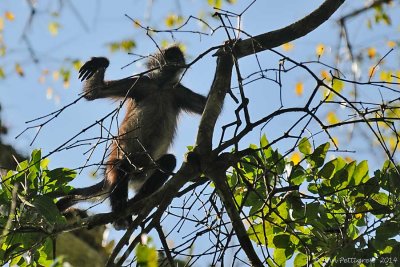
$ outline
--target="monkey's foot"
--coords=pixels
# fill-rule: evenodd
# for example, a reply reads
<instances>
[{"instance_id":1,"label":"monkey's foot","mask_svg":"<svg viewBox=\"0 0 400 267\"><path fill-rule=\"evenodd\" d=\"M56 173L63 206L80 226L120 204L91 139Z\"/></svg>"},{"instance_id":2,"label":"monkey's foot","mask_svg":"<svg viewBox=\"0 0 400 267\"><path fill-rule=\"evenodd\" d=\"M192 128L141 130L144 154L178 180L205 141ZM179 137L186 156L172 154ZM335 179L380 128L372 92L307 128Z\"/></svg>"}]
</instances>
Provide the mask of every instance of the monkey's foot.
<instances>
[{"instance_id":1,"label":"monkey's foot","mask_svg":"<svg viewBox=\"0 0 400 267\"><path fill-rule=\"evenodd\" d=\"M114 222L113 225L116 231L117 230L124 230L128 229L128 228L132 221L132 217L130 216L128 217L119 219Z\"/></svg>"}]
</instances>

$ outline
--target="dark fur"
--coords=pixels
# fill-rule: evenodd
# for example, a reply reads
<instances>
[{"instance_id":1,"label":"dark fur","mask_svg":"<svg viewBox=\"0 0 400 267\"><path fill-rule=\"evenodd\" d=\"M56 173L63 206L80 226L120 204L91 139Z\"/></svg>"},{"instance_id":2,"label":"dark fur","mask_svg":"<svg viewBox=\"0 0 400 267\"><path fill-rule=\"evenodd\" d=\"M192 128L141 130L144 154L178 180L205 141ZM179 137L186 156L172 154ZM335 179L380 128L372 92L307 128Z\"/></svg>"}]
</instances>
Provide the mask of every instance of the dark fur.
<instances>
[{"instance_id":1,"label":"dark fur","mask_svg":"<svg viewBox=\"0 0 400 267\"><path fill-rule=\"evenodd\" d=\"M147 64L148 69L153 71L144 76L111 81L104 81L104 74L109 63L106 58L93 58L84 64L80 70L80 78L85 81L83 89L86 100L92 100L100 98L126 98L126 104L127 112L118 131L117 137L113 142L107 163L104 180L97 184L90 187L73 190L69 195L59 200L57 204L60 210L64 211L74 204L82 200L109 195L112 209L115 212L126 208L128 195L128 185L130 181L138 192L135 197L144 197L152 193L162 186L175 167L176 161L174 156L166 153L173 140L176 130L178 115L182 110L199 114L203 112L206 100L204 96L193 92L179 83L180 77L185 65L185 60L182 52L178 46L172 46L149 57ZM119 220L114 223L116 229L125 229L130 221L130 218Z\"/></svg>"}]
</instances>

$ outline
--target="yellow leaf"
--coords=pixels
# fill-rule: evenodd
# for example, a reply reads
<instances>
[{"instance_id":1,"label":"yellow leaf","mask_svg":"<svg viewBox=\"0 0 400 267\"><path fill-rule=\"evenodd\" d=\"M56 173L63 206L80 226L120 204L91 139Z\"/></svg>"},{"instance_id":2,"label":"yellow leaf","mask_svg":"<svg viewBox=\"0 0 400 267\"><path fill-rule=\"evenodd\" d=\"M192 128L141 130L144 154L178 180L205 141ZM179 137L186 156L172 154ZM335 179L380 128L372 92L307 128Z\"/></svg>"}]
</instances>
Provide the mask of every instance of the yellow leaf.
<instances>
[{"instance_id":1,"label":"yellow leaf","mask_svg":"<svg viewBox=\"0 0 400 267\"><path fill-rule=\"evenodd\" d=\"M337 124L339 121L336 115L336 113L331 111L330 113L329 111L326 117L327 122L330 124Z\"/></svg>"},{"instance_id":2,"label":"yellow leaf","mask_svg":"<svg viewBox=\"0 0 400 267\"><path fill-rule=\"evenodd\" d=\"M395 42L391 40L390 39L387 43L387 44L389 48L393 48L396 47L396 42Z\"/></svg>"},{"instance_id":3,"label":"yellow leaf","mask_svg":"<svg viewBox=\"0 0 400 267\"><path fill-rule=\"evenodd\" d=\"M389 83L393 81L392 72L390 71L381 71L380 74L380 79L385 82L388 82Z\"/></svg>"},{"instance_id":4,"label":"yellow leaf","mask_svg":"<svg viewBox=\"0 0 400 267\"><path fill-rule=\"evenodd\" d=\"M319 58L320 57L323 55L325 48L326 47L322 44L318 44L316 48L316 54Z\"/></svg>"},{"instance_id":5,"label":"yellow leaf","mask_svg":"<svg viewBox=\"0 0 400 267\"><path fill-rule=\"evenodd\" d=\"M3 17L0 17L0 31L3 31L4 29L4 21Z\"/></svg>"},{"instance_id":6,"label":"yellow leaf","mask_svg":"<svg viewBox=\"0 0 400 267\"><path fill-rule=\"evenodd\" d=\"M10 11L6 11L4 14L5 18L10 21L13 21L15 19L15 15Z\"/></svg>"},{"instance_id":7,"label":"yellow leaf","mask_svg":"<svg viewBox=\"0 0 400 267\"><path fill-rule=\"evenodd\" d=\"M286 43L282 45L282 49L285 51L289 51L293 49L294 47L295 46L291 43L290 42Z\"/></svg>"},{"instance_id":8,"label":"yellow leaf","mask_svg":"<svg viewBox=\"0 0 400 267\"><path fill-rule=\"evenodd\" d=\"M340 80L336 79L333 79L332 82L332 88L337 92L341 92L343 90L344 86L344 82Z\"/></svg>"},{"instance_id":9,"label":"yellow leaf","mask_svg":"<svg viewBox=\"0 0 400 267\"><path fill-rule=\"evenodd\" d=\"M374 47L370 47L369 49L368 47L367 53L369 58L372 59L376 56L376 49Z\"/></svg>"},{"instance_id":10,"label":"yellow leaf","mask_svg":"<svg viewBox=\"0 0 400 267\"><path fill-rule=\"evenodd\" d=\"M362 213L359 213L355 214L355 219L358 219L356 220L363 218L363 214Z\"/></svg>"},{"instance_id":11,"label":"yellow leaf","mask_svg":"<svg viewBox=\"0 0 400 267\"><path fill-rule=\"evenodd\" d=\"M333 100L334 96L334 93L331 92L331 90L325 88L323 92L323 98L325 101L329 101Z\"/></svg>"},{"instance_id":12,"label":"yellow leaf","mask_svg":"<svg viewBox=\"0 0 400 267\"><path fill-rule=\"evenodd\" d=\"M15 70L20 77L23 77L24 76L24 72L22 66L18 63L16 63L15 66Z\"/></svg>"},{"instance_id":13,"label":"yellow leaf","mask_svg":"<svg viewBox=\"0 0 400 267\"><path fill-rule=\"evenodd\" d=\"M177 25L181 19L175 14L170 14L166 17L165 22L166 26L171 28Z\"/></svg>"},{"instance_id":14,"label":"yellow leaf","mask_svg":"<svg viewBox=\"0 0 400 267\"><path fill-rule=\"evenodd\" d=\"M222 6L222 0L208 0L208 3L209 5L214 7L215 8L220 9Z\"/></svg>"},{"instance_id":15,"label":"yellow leaf","mask_svg":"<svg viewBox=\"0 0 400 267\"><path fill-rule=\"evenodd\" d=\"M325 70L322 70L321 73L321 77L324 79L329 81L331 78L329 72Z\"/></svg>"},{"instance_id":16,"label":"yellow leaf","mask_svg":"<svg viewBox=\"0 0 400 267\"><path fill-rule=\"evenodd\" d=\"M56 22L50 22L48 26L48 29L51 35L56 36L58 33L60 26L60 24Z\"/></svg>"},{"instance_id":17,"label":"yellow leaf","mask_svg":"<svg viewBox=\"0 0 400 267\"><path fill-rule=\"evenodd\" d=\"M6 52L6 46L1 44L0 45L0 56L5 56Z\"/></svg>"},{"instance_id":18,"label":"yellow leaf","mask_svg":"<svg viewBox=\"0 0 400 267\"><path fill-rule=\"evenodd\" d=\"M294 164L295 165L297 165L301 160L301 156L299 152L295 151L292 155L290 159Z\"/></svg>"},{"instance_id":19,"label":"yellow leaf","mask_svg":"<svg viewBox=\"0 0 400 267\"><path fill-rule=\"evenodd\" d=\"M304 90L304 86L302 82L297 82L295 88L295 92L297 96L301 96L302 95Z\"/></svg>"},{"instance_id":20,"label":"yellow leaf","mask_svg":"<svg viewBox=\"0 0 400 267\"><path fill-rule=\"evenodd\" d=\"M50 87L48 87L46 91L46 97L49 101L53 96L53 89Z\"/></svg>"},{"instance_id":21,"label":"yellow leaf","mask_svg":"<svg viewBox=\"0 0 400 267\"><path fill-rule=\"evenodd\" d=\"M72 63L73 67L75 70L79 70L81 68L82 64L83 63L79 60L74 60Z\"/></svg>"},{"instance_id":22,"label":"yellow leaf","mask_svg":"<svg viewBox=\"0 0 400 267\"><path fill-rule=\"evenodd\" d=\"M3 69L4 68L0 67L0 78L3 79L5 78L5 74Z\"/></svg>"},{"instance_id":23,"label":"yellow leaf","mask_svg":"<svg viewBox=\"0 0 400 267\"><path fill-rule=\"evenodd\" d=\"M59 71L53 71L52 76L53 76L53 80L56 81L59 79L59 75L60 75Z\"/></svg>"},{"instance_id":24,"label":"yellow leaf","mask_svg":"<svg viewBox=\"0 0 400 267\"><path fill-rule=\"evenodd\" d=\"M70 81L68 80L64 80L63 83L63 85L65 89L69 88L70 84Z\"/></svg>"}]
</instances>

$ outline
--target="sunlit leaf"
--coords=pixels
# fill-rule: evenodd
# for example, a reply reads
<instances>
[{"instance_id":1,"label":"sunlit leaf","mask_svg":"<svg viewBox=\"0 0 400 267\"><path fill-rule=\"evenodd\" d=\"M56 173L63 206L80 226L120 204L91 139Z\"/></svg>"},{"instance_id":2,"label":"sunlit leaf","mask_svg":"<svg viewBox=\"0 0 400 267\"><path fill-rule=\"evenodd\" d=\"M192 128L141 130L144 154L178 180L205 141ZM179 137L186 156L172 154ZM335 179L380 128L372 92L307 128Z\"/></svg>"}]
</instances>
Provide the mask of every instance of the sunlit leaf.
<instances>
[{"instance_id":1,"label":"sunlit leaf","mask_svg":"<svg viewBox=\"0 0 400 267\"><path fill-rule=\"evenodd\" d=\"M136 248L136 252L137 262L138 266L157 267L158 265L158 255L157 250L153 247L145 245L139 244Z\"/></svg>"},{"instance_id":2,"label":"sunlit leaf","mask_svg":"<svg viewBox=\"0 0 400 267\"><path fill-rule=\"evenodd\" d=\"M75 70L79 70L81 68L82 64L83 63L79 60L74 60L73 62L72 60L72 65Z\"/></svg>"},{"instance_id":3,"label":"sunlit leaf","mask_svg":"<svg viewBox=\"0 0 400 267\"><path fill-rule=\"evenodd\" d=\"M368 57L371 59L373 59L376 55L376 48L372 47L369 47L367 50Z\"/></svg>"},{"instance_id":4,"label":"sunlit leaf","mask_svg":"<svg viewBox=\"0 0 400 267\"><path fill-rule=\"evenodd\" d=\"M328 112L328 113L326 117L327 122L330 124L336 124L340 121L339 120L337 117L336 113L332 111Z\"/></svg>"},{"instance_id":5,"label":"sunlit leaf","mask_svg":"<svg viewBox=\"0 0 400 267\"><path fill-rule=\"evenodd\" d=\"M68 80L64 81L63 82L63 86L65 89L69 88L70 84L70 81Z\"/></svg>"},{"instance_id":6,"label":"sunlit leaf","mask_svg":"<svg viewBox=\"0 0 400 267\"><path fill-rule=\"evenodd\" d=\"M304 90L304 86L302 82L297 82L295 88L295 92L297 96L301 96L302 95Z\"/></svg>"},{"instance_id":7,"label":"sunlit leaf","mask_svg":"<svg viewBox=\"0 0 400 267\"><path fill-rule=\"evenodd\" d=\"M16 63L15 66L15 70L17 74L21 77L25 76L24 75L24 71L22 67L19 63Z\"/></svg>"},{"instance_id":8,"label":"sunlit leaf","mask_svg":"<svg viewBox=\"0 0 400 267\"><path fill-rule=\"evenodd\" d=\"M331 78L331 77L328 71L324 70L322 70L320 75L321 75L322 78L329 81Z\"/></svg>"},{"instance_id":9,"label":"sunlit leaf","mask_svg":"<svg viewBox=\"0 0 400 267\"><path fill-rule=\"evenodd\" d=\"M397 46L395 45L397 45L395 41L390 40L387 42L387 46L390 48L393 48Z\"/></svg>"},{"instance_id":10,"label":"sunlit leaf","mask_svg":"<svg viewBox=\"0 0 400 267\"><path fill-rule=\"evenodd\" d=\"M136 43L132 40L123 40L121 43L121 49L125 52L130 52L136 47Z\"/></svg>"},{"instance_id":11,"label":"sunlit leaf","mask_svg":"<svg viewBox=\"0 0 400 267\"><path fill-rule=\"evenodd\" d=\"M325 45L323 44L318 44L315 51L316 51L316 55L319 57L321 57L324 53L325 49Z\"/></svg>"},{"instance_id":12,"label":"sunlit leaf","mask_svg":"<svg viewBox=\"0 0 400 267\"><path fill-rule=\"evenodd\" d=\"M49 101L52 97L53 95L53 89L50 87L48 87L46 91L46 97Z\"/></svg>"},{"instance_id":13,"label":"sunlit leaf","mask_svg":"<svg viewBox=\"0 0 400 267\"><path fill-rule=\"evenodd\" d=\"M5 75L4 70L1 66L0 68L0 77L1 79L5 79L6 76Z\"/></svg>"},{"instance_id":14,"label":"sunlit leaf","mask_svg":"<svg viewBox=\"0 0 400 267\"><path fill-rule=\"evenodd\" d=\"M12 21L16 18L15 17L14 13L10 11L6 11L4 14L4 16L7 20Z\"/></svg>"},{"instance_id":15,"label":"sunlit leaf","mask_svg":"<svg viewBox=\"0 0 400 267\"><path fill-rule=\"evenodd\" d=\"M289 42L287 43L286 43L282 45L282 49L285 51L290 51L294 48L294 44L290 42Z\"/></svg>"},{"instance_id":16,"label":"sunlit leaf","mask_svg":"<svg viewBox=\"0 0 400 267\"><path fill-rule=\"evenodd\" d=\"M294 267L302 267L307 265L307 255L306 255L302 253L298 253L295 258L294 261Z\"/></svg>"},{"instance_id":17,"label":"sunlit leaf","mask_svg":"<svg viewBox=\"0 0 400 267\"><path fill-rule=\"evenodd\" d=\"M343 90L345 84L344 83L342 80L334 79L332 81L332 87L335 91L339 93L340 92Z\"/></svg>"},{"instance_id":18,"label":"sunlit leaf","mask_svg":"<svg viewBox=\"0 0 400 267\"><path fill-rule=\"evenodd\" d=\"M300 152L304 154L304 155L308 155L312 153L312 148L310 143L308 139L308 138L305 137L301 139L298 146Z\"/></svg>"},{"instance_id":19,"label":"sunlit leaf","mask_svg":"<svg viewBox=\"0 0 400 267\"><path fill-rule=\"evenodd\" d=\"M169 14L165 19L165 23L167 27L171 28L179 25L183 22L183 18L182 17L175 14Z\"/></svg>"},{"instance_id":20,"label":"sunlit leaf","mask_svg":"<svg viewBox=\"0 0 400 267\"><path fill-rule=\"evenodd\" d=\"M4 18L0 16L0 32L4 30Z\"/></svg>"},{"instance_id":21,"label":"sunlit leaf","mask_svg":"<svg viewBox=\"0 0 400 267\"><path fill-rule=\"evenodd\" d=\"M354 215L355 219L357 219L358 220L363 218L363 214L362 213L358 213Z\"/></svg>"},{"instance_id":22,"label":"sunlit leaf","mask_svg":"<svg viewBox=\"0 0 400 267\"><path fill-rule=\"evenodd\" d=\"M368 170L369 172L368 162L364 160L365 161L361 161L356 167L353 174L352 179L354 179L355 183L355 185L358 185L365 181L369 179Z\"/></svg>"},{"instance_id":23,"label":"sunlit leaf","mask_svg":"<svg viewBox=\"0 0 400 267\"><path fill-rule=\"evenodd\" d=\"M333 100L333 99L335 95L330 89L325 88L322 93L323 93L323 99L325 99L325 101L329 101Z\"/></svg>"},{"instance_id":24,"label":"sunlit leaf","mask_svg":"<svg viewBox=\"0 0 400 267\"><path fill-rule=\"evenodd\" d=\"M60 75L59 71L53 71L52 74L53 80L56 81L58 80Z\"/></svg>"},{"instance_id":25,"label":"sunlit leaf","mask_svg":"<svg viewBox=\"0 0 400 267\"><path fill-rule=\"evenodd\" d=\"M208 0L208 4L213 7L219 9L222 7L222 0Z\"/></svg>"},{"instance_id":26,"label":"sunlit leaf","mask_svg":"<svg viewBox=\"0 0 400 267\"><path fill-rule=\"evenodd\" d=\"M380 79L385 82L391 83L393 81L392 72L393 71L381 71L380 74Z\"/></svg>"},{"instance_id":27,"label":"sunlit leaf","mask_svg":"<svg viewBox=\"0 0 400 267\"><path fill-rule=\"evenodd\" d=\"M328 142L326 143L321 145L317 147L314 151L310 156L311 157L306 158L307 162L308 162L314 167L319 167L323 166L327 152L330 146L330 143Z\"/></svg>"},{"instance_id":28,"label":"sunlit leaf","mask_svg":"<svg viewBox=\"0 0 400 267\"><path fill-rule=\"evenodd\" d=\"M295 165L297 165L301 160L301 156L299 152L295 151L292 155L290 159L293 163Z\"/></svg>"},{"instance_id":29,"label":"sunlit leaf","mask_svg":"<svg viewBox=\"0 0 400 267\"><path fill-rule=\"evenodd\" d=\"M135 44L134 40L128 39L127 40L123 40L118 42L112 42L108 44L108 46L111 52L115 52L119 51L130 52L136 47L136 42Z\"/></svg>"},{"instance_id":30,"label":"sunlit leaf","mask_svg":"<svg viewBox=\"0 0 400 267\"><path fill-rule=\"evenodd\" d=\"M48 26L48 29L50 33L52 36L56 36L58 34L60 26L60 24L56 22L50 22Z\"/></svg>"}]
</instances>

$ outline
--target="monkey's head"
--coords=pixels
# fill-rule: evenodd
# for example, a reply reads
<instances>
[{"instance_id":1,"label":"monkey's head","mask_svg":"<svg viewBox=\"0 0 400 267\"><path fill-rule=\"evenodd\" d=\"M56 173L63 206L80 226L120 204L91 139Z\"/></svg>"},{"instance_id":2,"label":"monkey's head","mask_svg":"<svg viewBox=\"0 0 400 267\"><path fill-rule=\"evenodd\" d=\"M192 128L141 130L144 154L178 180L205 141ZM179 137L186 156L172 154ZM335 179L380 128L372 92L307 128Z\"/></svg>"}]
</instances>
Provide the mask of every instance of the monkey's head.
<instances>
[{"instance_id":1,"label":"monkey's head","mask_svg":"<svg viewBox=\"0 0 400 267\"><path fill-rule=\"evenodd\" d=\"M156 53L150 56L146 64L148 69L155 69L149 73L150 78L157 80L159 84L171 83L175 83L179 81L180 75L185 68L185 60L184 55L182 51L179 46L175 44Z\"/></svg>"}]
</instances>

